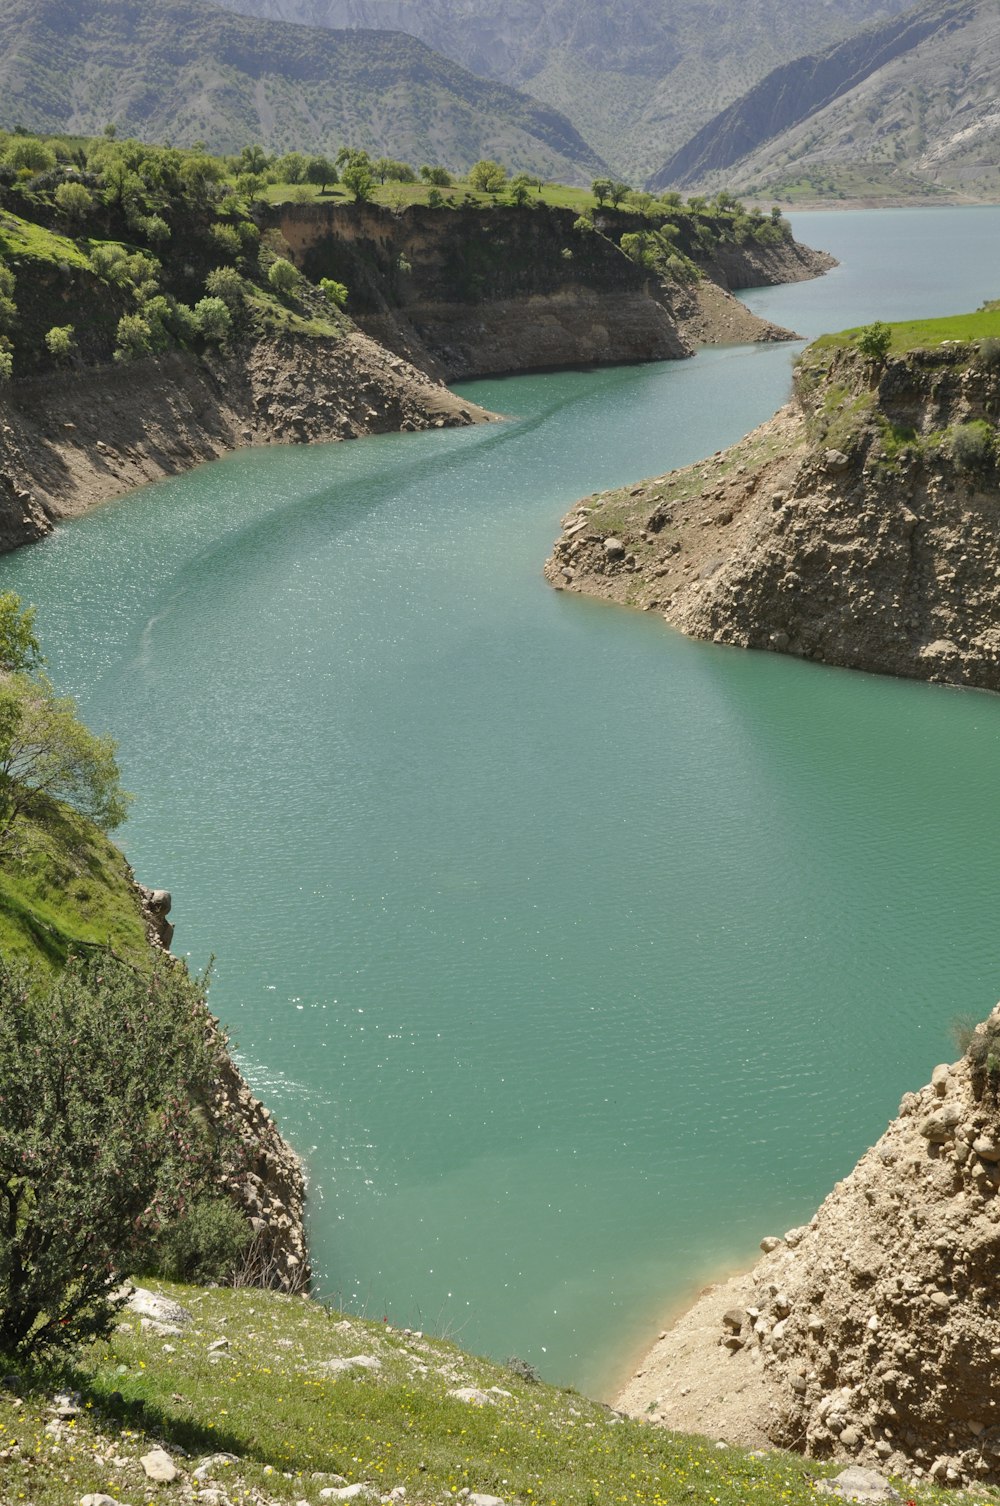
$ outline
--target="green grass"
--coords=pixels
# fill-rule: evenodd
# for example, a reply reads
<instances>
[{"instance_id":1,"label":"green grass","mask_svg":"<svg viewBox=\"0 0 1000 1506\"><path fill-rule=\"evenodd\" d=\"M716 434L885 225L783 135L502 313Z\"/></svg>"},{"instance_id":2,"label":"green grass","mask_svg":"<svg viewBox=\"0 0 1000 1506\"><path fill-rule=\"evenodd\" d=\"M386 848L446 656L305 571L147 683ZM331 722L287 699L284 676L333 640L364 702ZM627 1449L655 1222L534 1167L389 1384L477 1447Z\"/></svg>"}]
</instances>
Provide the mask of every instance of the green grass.
<instances>
[{"instance_id":1,"label":"green grass","mask_svg":"<svg viewBox=\"0 0 1000 1506\"><path fill-rule=\"evenodd\" d=\"M900 322L889 326L892 337L890 352L900 354L920 348L936 348L948 342L970 343L989 338L1000 338L1000 308L984 308L971 313L926 320ZM809 351L823 351L855 345L861 327L856 327L833 334L822 335L809 347Z\"/></svg>"},{"instance_id":2,"label":"green grass","mask_svg":"<svg viewBox=\"0 0 1000 1506\"><path fill-rule=\"evenodd\" d=\"M26 258L58 265L63 264L84 268L88 266L87 257L71 239L53 232L40 225L4 210L0 214L0 257L7 259Z\"/></svg>"},{"instance_id":3,"label":"green grass","mask_svg":"<svg viewBox=\"0 0 1000 1506\"><path fill-rule=\"evenodd\" d=\"M81 946L110 944L118 954L146 965L151 955L127 864L121 852L89 822L66 807L58 807L44 824L26 821L16 829L18 852L0 865L0 953L7 957L24 957L54 969L61 967L70 951Z\"/></svg>"},{"instance_id":4,"label":"green grass","mask_svg":"<svg viewBox=\"0 0 1000 1506\"><path fill-rule=\"evenodd\" d=\"M145 1485L137 1461L151 1446L164 1446L186 1474L217 1451L234 1454L238 1462L218 1468L219 1481L233 1502L244 1502L255 1489L280 1502L317 1502L332 1473L382 1492L404 1484L410 1504L449 1501L465 1488L536 1506L800 1506L815 1500L814 1481L829 1470L787 1454L756 1455L619 1417L574 1392L524 1381L502 1366L466 1355L452 1344L329 1312L312 1301L262 1292L166 1287L195 1317L178 1335L154 1336L130 1313L109 1343L96 1346L70 1375L25 1375L21 1408L0 1392L0 1450L12 1450L0 1479L0 1503L69 1506L90 1490L135 1503L161 1495ZM47 1403L60 1378L82 1392L82 1415L58 1438L46 1433ZM363 1354L377 1359L379 1368L329 1371L328 1361ZM494 1397L483 1407L449 1397L448 1390L473 1385ZM922 1503L950 1499L946 1493L926 1490L916 1498ZM230 1343L212 1359L208 1346L220 1336ZM991 1493L976 1491L972 1499L987 1501Z\"/></svg>"}]
</instances>

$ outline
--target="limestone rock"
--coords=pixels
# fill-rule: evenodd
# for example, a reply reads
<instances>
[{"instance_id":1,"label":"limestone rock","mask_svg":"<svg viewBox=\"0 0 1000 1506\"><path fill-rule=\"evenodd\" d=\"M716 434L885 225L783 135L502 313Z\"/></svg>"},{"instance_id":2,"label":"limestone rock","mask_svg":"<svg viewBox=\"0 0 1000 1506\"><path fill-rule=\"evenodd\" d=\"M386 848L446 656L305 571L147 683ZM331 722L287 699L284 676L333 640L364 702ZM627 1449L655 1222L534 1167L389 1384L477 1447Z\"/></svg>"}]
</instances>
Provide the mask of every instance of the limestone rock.
<instances>
[{"instance_id":1,"label":"limestone rock","mask_svg":"<svg viewBox=\"0 0 1000 1506\"><path fill-rule=\"evenodd\" d=\"M161 1449L155 1449L140 1457L140 1463L148 1480L155 1483L171 1483L179 1477L180 1472L166 1452Z\"/></svg>"},{"instance_id":2,"label":"limestone rock","mask_svg":"<svg viewBox=\"0 0 1000 1506\"><path fill-rule=\"evenodd\" d=\"M873 1503L899 1501L900 1497L887 1479L877 1471L857 1466L850 1466L834 1477L818 1481L816 1485L817 1492L835 1496L845 1500L863 1503Z\"/></svg>"}]
</instances>

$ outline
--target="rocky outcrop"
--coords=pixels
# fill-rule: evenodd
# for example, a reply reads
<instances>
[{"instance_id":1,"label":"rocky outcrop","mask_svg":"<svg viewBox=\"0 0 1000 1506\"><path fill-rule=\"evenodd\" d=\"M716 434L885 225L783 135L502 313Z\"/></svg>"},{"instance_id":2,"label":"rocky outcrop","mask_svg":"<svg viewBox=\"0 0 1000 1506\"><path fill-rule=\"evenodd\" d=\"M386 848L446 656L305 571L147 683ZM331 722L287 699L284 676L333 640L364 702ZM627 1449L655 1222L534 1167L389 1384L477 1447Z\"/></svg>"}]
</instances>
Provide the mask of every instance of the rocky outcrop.
<instances>
[{"instance_id":1,"label":"rocky outcrop","mask_svg":"<svg viewBox=\"0 0 1000 1506\"><path fill-rule=\"evenodd\" d=\"M373 204L280 204L259 214L285 238L295 259L311 279L334 278L349 287L351 315L373 338L449 379L572 366L627 363L689 356L701 337L714 338L713 327L687 285L662 282L622 252L615 237L642 224L633 216L606 210L595 215L595 231L581 230L576 212L544 206L434 209L412 205L401 214ZM796 244L725 246L708 257L693 244L680 248L701 260L704 277L721 292L820 275L834 259ZM738 338L748 340L792 337L743 310ZM691 312L697 328L685 327Z\"/></svg>"},{"instance_id":2,"label":"rocky outcrop","mask_svg":"<svg viewBox=\"0 0 1000 1506\"><path fill-rule=\"evenodd\" d=\"M1000 1027L1000 1005L972 1039L978 1065L968 1059L935 1068L929 1085L903 1098L897 1119L830 1195L808 1225L762 1240L764 1255L751 1272L706 1293L675 1329L664 1336L618 1400L625 1409L671 1427L693 1427L733 1441L794 1447L816 1457L847 1458L948 1485L1000 1480L1000 1422L994 1385L1000 1346L1000 1318L995 1297L1000 1271L1000 1074L991 1055Z\"/></svg>"},{"instance_id":3,"label":"rocky outcrop","mask_svg":"<svg viewBox=\"0 0 1000 1506\"><path fill-rule=\"evenodd\" d=\"M545 573L556 587L600 595L659 612L684 633L722 643L780 651L843 666L1000 691L1000 486L993 435L1000 412L1000 373L987 344L983 348L953 343L872 364L850 347L807 351L799 370L795 402L738 445L687 469L582 503L569 514Z\"/></svg>"},{"instance_id":4,"label":"rocky outcrop","mask_svg":"<svg viewBox=\"0 0 1000 1506\"><path fill-rule=\"evenodd\" d=\"M48 375L7 386L0 401L0 552L46 535L56 522L155 479L178 473L244 445L347 439L366 434L467 424L488 418L484 411L462 401L435 379L357 330L339 337L274 336L228 352L201 356L181 352L133 363Z\"/></svg>"}]
</instances>

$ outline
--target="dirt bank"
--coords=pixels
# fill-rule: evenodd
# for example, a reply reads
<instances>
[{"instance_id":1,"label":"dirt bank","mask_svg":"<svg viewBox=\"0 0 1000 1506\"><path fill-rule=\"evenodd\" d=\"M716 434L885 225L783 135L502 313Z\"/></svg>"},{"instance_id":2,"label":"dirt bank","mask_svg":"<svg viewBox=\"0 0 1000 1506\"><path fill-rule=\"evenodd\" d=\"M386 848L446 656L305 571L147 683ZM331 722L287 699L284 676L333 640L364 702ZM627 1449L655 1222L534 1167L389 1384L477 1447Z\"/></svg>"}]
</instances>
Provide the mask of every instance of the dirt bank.
<instances>
[{"instance_id":1,"label":"dirt bank","mask_svg":"<svg viewBox=\"0 0 1000 1506\"><path fill-rule=\"evenodd\" d=\"M148 360L39 377L6 387L0 406L0 551L43 537L55 523L152 480L180 473L241 446L346 439L366 434L468 424L492 417L458 398L439 382L359 331L337 338L273 337L218 355L176 353Z\"/></svg>"},{"instance_id":2,"label":"dirt bank","mask_svg":"<svg viewBox=\"0 0 1000 1506\"><path fill-rule=\"evenodd\" d=\"M806 362L792 403L737 445L694 466L584 501L568 514L545 573L553 585L660 612L684 633L721 643L780 651L848 667L1000 690L1000 480L989 437L1000 414L1000 372L972 346L950 345L889 360L876 368L848 350L836 353L819 372Z\"/></svg>"}]
</instances>

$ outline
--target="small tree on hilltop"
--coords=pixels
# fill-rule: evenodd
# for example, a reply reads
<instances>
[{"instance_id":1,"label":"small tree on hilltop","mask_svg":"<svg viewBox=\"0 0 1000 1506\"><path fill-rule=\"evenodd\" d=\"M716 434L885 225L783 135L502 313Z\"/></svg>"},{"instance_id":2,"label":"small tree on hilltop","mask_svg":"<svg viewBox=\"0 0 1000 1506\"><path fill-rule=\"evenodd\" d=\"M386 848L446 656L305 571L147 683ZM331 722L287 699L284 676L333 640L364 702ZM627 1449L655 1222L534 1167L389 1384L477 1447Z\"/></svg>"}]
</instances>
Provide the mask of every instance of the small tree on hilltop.
<instances>
[{"instance_id":1,"label":"small tree on hilltop","mask_svg":"<svg viewBox=\"0 0 1000 1506\"><path fill-rule=\"evenodd\" d=\"M507 170L503 165L491 159L482 159L473 165L468 174L468 180L472 188L479 192L494 194L500 192L505 186L507 179Z\"/></svg>"},{"instance_id":2,"label":"small tree on hilltop","mask_svg":"<svg viewBox=\"0 0 1000 1506\"><path fill-rule=\"evenodd\" d=\"M320 154L309 159L306 170L306 178L309 183L319 186L322 194L326 193L329 185L335 185L338 181L338 172L334 163L328 158Z\"/></svg>"},{"instance_id":3,"label":"small tree on hilltop","mask_svg":"<svg viewBox=\"0 0 1000 1506\"><path fill-rule=\"evenodd\" d=\"M214 1183L230 1150L213 1117L215 1057L201 994L181 967L165 961L147 976L106 952L85 960L73 959L54 984L0 962L0 1353L16 1356L69 1347L108 1333L120 1304L119 1285L142 1262L156 1236Z\"/></svg>"},{"instance_id":4,"label":"small tree on hilltop","mask_svg":"<svg viewBox=\"0 0 1000 1506\"><path fill-rule=\"evenodd\" d=\"M283 297L290 296L296 289L300 281L301 275L291 262L283 258L277 258L271 265L268 271L268 281L272 289Z\"/></svg>"},{"instance_id":5,"label":"small tree on hilltop","mask_svg":"<svg viewBox=\"0 0 1000 1506\"><path fill-rule=\"evenodd\" d=\"M884 360L891 346L892 335L890 327L885 323L877 321L860 329L856 342L857 347L861 354L873 362L880 362Z\"/></svg>"},{"instance_id":6,"label":"small tree on hilltop","mask_svg":"<svg viewBox=\"0 0 1000 1506\"><path fill-rule=\"evenodd\" d=\"M362 151L351 153L341 171L341 180L356 202L365 202L371 198L375 189L375 181L371 162L366 153Z\"/></svg>"}]
</instances>

